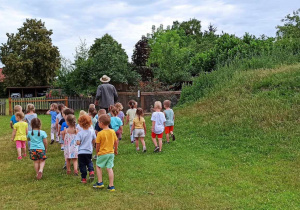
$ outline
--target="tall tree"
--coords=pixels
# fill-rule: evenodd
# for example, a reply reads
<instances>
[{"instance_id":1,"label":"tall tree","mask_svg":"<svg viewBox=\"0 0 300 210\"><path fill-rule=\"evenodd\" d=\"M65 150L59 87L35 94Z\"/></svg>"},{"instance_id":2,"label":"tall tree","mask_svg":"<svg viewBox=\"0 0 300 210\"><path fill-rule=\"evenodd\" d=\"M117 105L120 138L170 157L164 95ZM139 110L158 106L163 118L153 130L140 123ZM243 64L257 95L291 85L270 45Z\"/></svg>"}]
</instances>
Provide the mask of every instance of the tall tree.
<instances>
[{"instance_id":1,"label":"tall tree","mask_svg":"<svg viewBox=\"0 0 300 210\"><path fill-rule=\"evenodd\" d=\"M44 23L40 20L32 19L26 19L26 20L16 34L6 34L8 38L7 43L0 45L0 56L1 62L5 65L3 72L6 78L5 81L8 86L42 86L51 84L60 66L60 57L58 48L52 44L52 41L50 37L53 33L52 30L47 30Z\"/></svg>"},{"instance_id":2,"label":"tall tree","mask_svg":"<svg viewBox=\"0 0 300 210\"><path fill-rule=\"evenodd\" d=\"M277 36L280 38L300 38L300 9L293 11L293 15L289 14L281 21L285 24L283 26L279 26L279 25L275 28L279 29L277 31Z\"/></svg>"}]
</instances>

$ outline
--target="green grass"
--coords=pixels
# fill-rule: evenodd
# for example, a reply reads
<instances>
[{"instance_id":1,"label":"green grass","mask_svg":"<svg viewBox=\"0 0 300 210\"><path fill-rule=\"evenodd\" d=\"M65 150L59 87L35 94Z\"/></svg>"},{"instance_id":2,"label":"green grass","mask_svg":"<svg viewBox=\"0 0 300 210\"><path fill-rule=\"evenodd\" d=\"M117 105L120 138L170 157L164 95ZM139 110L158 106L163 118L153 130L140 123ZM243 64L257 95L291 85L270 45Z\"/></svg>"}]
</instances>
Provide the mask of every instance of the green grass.
<instances>
[{"instance_id":1,"label":"green grass","mask_svg":"<svg viewBox=\"0 0 300 210\"><path fill-rule=\"evenodd\" d=\"M28 159L20 161L16 161L16 152L14 144L10 142L11 131L9 127L9 117L0 117L1 128L0 133L0 165L1 189L0 193L2 208L10 209L23 208L38 209L42 208L59 209L75 208L88 209L102 208L119 209L299 209L300 191L300 144L299 119L300 90L299 86L300 64L291 66L282 66L276 69L264 69L234 73L231 81L216 91L212 91L199 101L195 103L176 108L176 122L175 131L177 140L169 145L163 145L163 153L157 155L152 152L154 148L150 138L150 120L147 116L148 130L146 141L148 149L147 153L136 152L128 137L128 127L125 127L125 134L119 149L120 155L116 156L114 169L116 192L112 193L102 190L93 190L92 184L82 185L79 177L67 176L61 168L64 162L62 153L59 149L59 145L50 145L43 179L36 182L32 161ZM44 127L48 134L50 130L50 116L40 116ZM108 180L107 173L104 173L104 181L107 186Z\"/></svg>"}]
</instances>

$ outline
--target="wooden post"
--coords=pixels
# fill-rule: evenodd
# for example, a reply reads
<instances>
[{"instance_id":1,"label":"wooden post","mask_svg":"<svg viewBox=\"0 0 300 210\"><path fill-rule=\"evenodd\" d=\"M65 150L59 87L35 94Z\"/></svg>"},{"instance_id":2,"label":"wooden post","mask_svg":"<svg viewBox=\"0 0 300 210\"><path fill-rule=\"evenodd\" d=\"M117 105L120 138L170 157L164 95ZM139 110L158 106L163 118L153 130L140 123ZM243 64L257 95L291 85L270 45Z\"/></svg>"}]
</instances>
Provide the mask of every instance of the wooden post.
<instances>
[{"instance_id":1,"label":"wooden post","mask_svg":"<svg viewBox=\"0 0 300 210\"><path fill-rule=\"evenodd\" d=\"M69 97L65 96L65 106L68 107L68 98Z\"/></svg>"},{"instance_id":2,"label":"wooden post","mask_svg":"<svg viewBox=\"0 0 300 210\"><path fill-rule=\"evenodd\" d=\"M11 105L12 102L10 96L9 99L9 115L12 115L12 103Z\"/></svg>"}]
</instances>

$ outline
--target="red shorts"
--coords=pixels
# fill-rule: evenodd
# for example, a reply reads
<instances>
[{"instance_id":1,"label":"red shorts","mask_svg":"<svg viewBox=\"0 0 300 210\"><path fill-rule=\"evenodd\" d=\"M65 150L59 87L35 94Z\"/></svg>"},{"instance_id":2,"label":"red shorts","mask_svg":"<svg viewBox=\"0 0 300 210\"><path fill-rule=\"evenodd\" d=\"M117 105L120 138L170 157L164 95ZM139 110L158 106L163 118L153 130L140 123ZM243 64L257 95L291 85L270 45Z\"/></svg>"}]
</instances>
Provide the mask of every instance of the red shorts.
<instances>
[{"instance_id":1,"label":"red shorts","mask_svg":"<svg viewBox=\"0 0 300 210\"><path fill-rule=\"evenodd\" d=\"M26 148L26 141L22 141L18 140L16 142L16 148Z\"/></svg>"},{"instance_id":2,"label":"red shorts","mask_svg":"<svg viewBox=\"0 0 300 210\"><path fill-rule=\"evenodd\" d=\"M174 126L168 126L166 127L165 128L165 134L169 134L170 132L174 130Z\"/></svg>"},{"instance_id":3,"label":"red shorts","mask_svg":"<svg viewBox=\"0 0 300 210\"><path fill-rule=\"evenodd\" d=\"M156 138L156 136L159 138L163 138L163 133L159 134L154 134L156 133L152 132L152 138Z\"/></svg>"}]
</instances>

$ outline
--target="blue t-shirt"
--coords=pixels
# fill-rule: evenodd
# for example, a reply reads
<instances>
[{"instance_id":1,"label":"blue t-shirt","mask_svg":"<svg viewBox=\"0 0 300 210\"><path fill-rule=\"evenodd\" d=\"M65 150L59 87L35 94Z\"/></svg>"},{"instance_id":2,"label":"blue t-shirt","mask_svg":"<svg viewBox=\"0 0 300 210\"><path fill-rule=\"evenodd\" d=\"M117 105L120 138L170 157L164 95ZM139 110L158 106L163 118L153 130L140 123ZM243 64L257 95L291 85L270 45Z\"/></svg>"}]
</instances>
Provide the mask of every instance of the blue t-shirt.
<instances>
[{"instance_id":1,"label":"blue t-shirt","mask_svg":"<svg viewBox=\"0 0 300 210\"><path fill-rule=\"evenodd\" d=\"M44 147L43 139L47 138L47 135L45 131L40 130L40 136L38 136L38 130L33 130L33 134L32 136L32 132L28 132L27 138L31 139L30 140L30 149L38 149L45 150L45 145Z\"/></svg>"},{"instance_id":2,"label":"blue t-shirt","mask_svg":"<svg viewBox=\"0 0 300 210\"><path fill-rule=\"evenodd\" d=\"M110 124L112 128L115 132L119 130L120 126L124 125L123 124L120 118L118 117L111 117L111 123Z\"/></svg>"},{"instance_id":3,"label":"blue t-shirt","mask_svg":"<svg viewBox=\"0 0 300 210\"><path fill-rule=\"evenodd\" d=\"M63 122L61 126L61 130L59 131L64 131L65 128L68 128L68 126L66 122Z\"/></svg>"},{"instance_id":4,"label":"blue t-shirt","mask_svg":"<svg viewBox=\"0 0 300 210\"><path fill-rule=\"evenodd\" d=\"M12 120L13 125L18 122L16 119L15 115L13 115L10 120L11 122Z\"/></svg>"},{"instance_id":5,"label":"blue t-shirt","mask_svg":"<svg viewBox=\"0 0 300 210\"><path fill-rule=\"evenodd\" d=\"M50 111L51 119L51 124L55 124L56 122L56 117L58 113L54 111Z\"/></svg>"},{"instance_id":6,"label":"blue t-shirt","mask_svg":"<svg viewBox=\"0 0 300 210\"><path fill-rule=\"evenodd\" d=\"M89 130L83 130L79 132L78 133L75 138L76 141L80 141L80 144L78 148L78 154L92 154L93 152L93 146L92 141L97 138L96 137L95 132L91 129L87 129Z\"/></svg>"},{"instance_id":7,"label":"blue t-shirt","mask_svg":"<svg viewBox=\"0 0 300 210\"><path fill-rule=\"evenodd\" d=\"M95 126L94 130L99 132L103 130L104 129L100 128L98 121ZM111 125L109 125L109 128L112 129Z\"/></svg>"}]
</instances>

